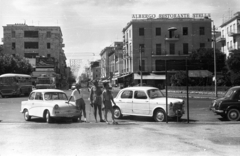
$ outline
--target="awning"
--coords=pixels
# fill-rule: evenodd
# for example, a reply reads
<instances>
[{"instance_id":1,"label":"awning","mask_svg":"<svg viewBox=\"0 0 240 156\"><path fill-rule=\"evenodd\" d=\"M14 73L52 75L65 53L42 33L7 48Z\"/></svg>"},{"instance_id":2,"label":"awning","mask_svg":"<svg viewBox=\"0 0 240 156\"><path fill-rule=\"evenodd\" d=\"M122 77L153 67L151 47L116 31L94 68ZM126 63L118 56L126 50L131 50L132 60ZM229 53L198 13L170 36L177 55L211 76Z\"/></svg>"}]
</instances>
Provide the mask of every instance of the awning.
<instances>
[{"instance_id":1,"label":"awning","mask_svg":"<svg viewBox=\"0 0 240 156\"><path fill-rule=\"evenodd\" d=\"M132 74L132 73L124 75L123 75L119 77L118 78L118 79L123 78Z\"/></svg>"},{"instance_id":2,"label":"awning","mask_svg":"<svg viewBox=\"0 0 240 156\"><path fill-rule=\"evenodd\" d=\"M151 74L149 75L142 75L142 79L149 80L165 80L166 76L165 78L165 75L161 75ZM134 73L134 79L136 80L141 79L141 75L137 74L138 73Z\"/></svg>"},{"instance_id":3,"label":"awning","mask_svg":"<svg viewBox=\"0 0 240 156\"><path fill-rule=\"evenodd\" d=\"M212 77L213 74L209 71L207 70L189 70L188 73L189 77Z\"/></svg>"},{"instance_id":4,"label":"awning","mask_svg":"<svg viewBox=\"0 0 240 156\"><path fill-rule=\"evenodd\" d=\"M167 29L169 30L167 31L174 31L178 29L175 27L171 27Z\"/></svg>"}]
</instances>

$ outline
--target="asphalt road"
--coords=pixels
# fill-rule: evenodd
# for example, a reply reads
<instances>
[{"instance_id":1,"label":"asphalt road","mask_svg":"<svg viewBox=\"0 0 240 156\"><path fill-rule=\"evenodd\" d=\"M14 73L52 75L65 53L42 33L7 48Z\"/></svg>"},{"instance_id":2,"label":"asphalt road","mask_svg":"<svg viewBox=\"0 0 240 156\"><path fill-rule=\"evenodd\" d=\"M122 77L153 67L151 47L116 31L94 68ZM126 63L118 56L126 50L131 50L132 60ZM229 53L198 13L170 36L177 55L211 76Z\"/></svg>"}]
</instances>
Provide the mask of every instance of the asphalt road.
<instances>
[{"instance_id":1,"label":"asphalt road","mask_svg":"<svg viewBox=\"0 0 240 156\"><path fill-rule=\"evenodd\" d=\"M211 102L211 99L202 99L204 98L198 99L190 98L189 101L189 117L188 119L187 113L187 103L185 97L185 112L186 112L183 116L181 122L187 122L189 118L189 122L222 122L222 118L219 116L215 115L208 109ZM23 118L23 114L20 113L20 109L21 101L27 100L28 97L7 97L9 98L4 98L0 99L0 121L3 123L20 123L25 122ZM90 107L88 98L90 93L86 90L88 89L83 89L83 96L85 100L86 104L86 105L87 120L90 122L94 122L93 109ZM153 122L153 119L148 117L140 117L128 116L124 116L123 118L118 121L121 122ZM42 122L42 120L40 119L36 119L30 122L38 122L38 121ZM66 90L67 95L70 96L71 92L71 90ZM113 90L114 95L116 95L118 91ZM169 120L169 122L177 122L175 121ZM110 120L110 113L109 115L108 114Z\"/></svg>"},{"instance_id":2,"label":"asphalt road","mask_svg":"<svg viewBox=\"0 0 240 156\"><path fill-rule=\"evenodd\" d=\"M20 112L20 102L27 99L27 97L5 98L0 100L0 156L10 155L15 156L33 156L65 156L94 155L103 156L107 155L116 156L149 156L147 155L156 156L162 155L165 156L171 155L182 156L194 155L192 156L222 156L237 155L240 151L239 122L233 122L221 121L220 117L215 115L207 109L211 100L207 99L190 99L189 103L190 109L190 123L187 123L187 117L185 113L181 122L171 121L167 124L154 122L151 118L127 116L120 120L118 125L108 125L104 123L95 123L93 117L87 98L89 93L85 90L84 97L87 104L87 117L90 123L74 123L70 121L62 121L51 124L46 124L42 119L36 118L29 122L24 121L23 116ZM69 96L71 91L66 91Z\"/></svg>"}]
</instances>

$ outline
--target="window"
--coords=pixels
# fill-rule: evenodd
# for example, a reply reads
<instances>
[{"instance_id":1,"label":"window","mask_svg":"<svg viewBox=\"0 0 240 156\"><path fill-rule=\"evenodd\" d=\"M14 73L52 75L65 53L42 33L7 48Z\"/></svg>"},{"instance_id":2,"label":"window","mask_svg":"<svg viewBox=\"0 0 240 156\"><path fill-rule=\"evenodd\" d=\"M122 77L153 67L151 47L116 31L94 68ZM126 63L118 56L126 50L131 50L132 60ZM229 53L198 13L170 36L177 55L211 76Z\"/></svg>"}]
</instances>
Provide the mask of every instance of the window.
<instances>
[{"instance_id":1,"label":"window","mask_svg":"<svg viewBox=\"0 0 240 156\"><path fill-rule=\"evenodd\" d=\"M205 43L200 43L200 48L205 48Z\"/></svg>"},{"instance_id":2,"label":"window","mask_svg":"<svg viewBox=\"0 0 240 156\"><path fill-rule=\"evenodd\" d=\"M47 54L47 57L51 57L51 54Z\"/></svg>"},{"instance_id":3,"label":"window","mask_svg":"<svg viewBox=\"0 0 240 156\"><path fill-rule=\"evenodd\" d=\"M164 71L165 69L165 61L163 60L156 60L155 63L155 67L156 71Z\"/></svg>"},{"instance_id":4,"label":"window","mask_svg":"<svg viewBox=\"0 0 240 156\"><path fill-rule=\"evenodd\" d=\"M145 45L143 44L139 44L139 48L140 52L145 52Z\"/></svg>"},{"instance_id":5,"label":"window","mask_svg":"<svg viewBox=\"0 0 240 156\"><path fill-rule=\"evenodd\" d=\"M12 38L15 38L16 34L15 35L15 31L12 31Z\"/></svg>"},{"instance_id":6,"label":"window","mask_svg":"<svg viewBox=\"0 0 240 156\"><path fill-rule=\"evenodd\" d=\"M36 94L35 100L43 100L43 98L42 93L38 92Z\"/></svg>"},{"instance_id":7,"label":"window","mask_svg":"<svg viewBox=\"0 0 240 156\"><path fill-rule=\"evenodd\" d=\"M139 36L144 36L144 28L139 28Z\"/></svg>"},{"instance_id":8,"label":"window","mask_svg":"<svg viewBox=\"0 0 240 156\"><path fill-rule=\"evenodd\" d=\"M129 90L124 91L121 95L121 98L124 99L132 99L133 92Z\"/></svg>"},{"instance_id":9,"label":"window","mask_svg":"<svg viewBox=\"0 0 240 156\"><path fill-rule=\"evenodd\" d=\"M156 44L156 55L161 55L161 44Z\"/></svg>"},{"instance_id":10,"label":"window","mask_svg":"<svg viewBox=\"0 0 240 156\"><path fill-rule=\"evenodd\" d=\"M183 43L183 54L188 54L189 49L188 48L188 43Z\"/></svg>"},{"instance_id":11,"label":"window","mask_svg":"<svg viewBox=\"0 0 240 156\"><path fill-rule=\"evenodd\" d=\"M129 30L129 38L131 38L131 30Z\"/></svg>"},{"instance_id":12,"label":"window","mask_svg":"<svg viewBox=\"0 0 240 156\"><path fill-rule=\"evenodd\" d=\"M29 100L34 100L35 94L35 92L34 92L29 96Z\"/></svg>"},{"instance_id":13,"label":"window","mask_svg":"<svg viewBox=\"0 0 240 156\"><path fill-rule=\"evenodd\" d=\"M50 38L51 36L51 32L49 30L47 33L47 38Z\"/></svg>"},{"instance_id":14,"label":"window","mask_svg":"<svg viewBox=\"0 0 240 156\"><path fill-rule=\"evenodd\" d=\"M161 36L161 28L156 28L156 36Z\"/></svg>"},{"instance_id":15,"label":"window","mask_svg":"<svg viewBox=\"0 0 240 156\"><path fill-rule=\"evenodd\" d=\"M24 31L24 37L27 38L38 38L38 31Z\"/></svg>"},{"instance_id":16,"label":"window","mask_svg":"<svg viewBox=\"0 0 240 156\"><path fill-rule=\"evenodd\" d=\"M170 43L170 54L175 54L175 44L174 43Z\"/></svg>"},{"instance_id":17,"label":"window","mask_svg":"<svg viewBox=\"0 0 240 156\"><path fill-rule=\"evenodd\" d=\"M50 49L51 47L50 43L47 43L47 49Z\"/></svg>"},{"instance_id":18,"label":"window","mask_svg":"<svg viewBox=\"0 0 240 156\"><path fill-rule=\"evenodd\" d=\"M16 46L16 43L14 42L12 42L12 50L15 50Z\"/></svg>"},{"instance_id":19,"label":"window","mask_svg":"<svg viewBox=\"0 0 240 156\"><path fill-rule=\"evenodd\" d=\"M199 30L199 35L205 35L205 28L204 27L200 27Z\"/></svg>"},{"instance_id":20,"label":"window","mask_svg":"<svg viewBox=\"0 0 240 156\"><path fill-rule=\"evenodd\" d=\"M145 92L141 91L135 91L134 96L135 99L147 99L147 94L146 96Z\"/></svg>"},{"instance_id":21,"label":"window","mask_svg":"<svg viewBox=\"0 0 240 156\"><path fill-rule=\"evenodd\" d=\"M25 42L24 44L24 48L27 49L38 49L38 42Z\"/></svg>"},{"instance_id":22,"label":"window","mask_svg":"<svg viewBox=\"0 0 240 156\"><path fill-rule=\"evenodd\" d=\"M183 27L183 35L188 35L188 27Z\"/></svg>"}]
</instances>

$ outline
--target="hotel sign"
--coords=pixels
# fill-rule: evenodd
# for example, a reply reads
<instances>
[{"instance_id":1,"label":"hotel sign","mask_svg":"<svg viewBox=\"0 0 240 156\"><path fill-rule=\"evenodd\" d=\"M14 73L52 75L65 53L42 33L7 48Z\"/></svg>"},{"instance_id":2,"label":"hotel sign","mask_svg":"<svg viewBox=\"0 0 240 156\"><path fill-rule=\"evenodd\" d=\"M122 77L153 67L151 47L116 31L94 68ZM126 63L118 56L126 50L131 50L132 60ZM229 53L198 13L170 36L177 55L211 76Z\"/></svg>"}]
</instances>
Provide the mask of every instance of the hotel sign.
<instances>
[{"instance_id":1,"label":"hotel sign","mask_svg":"<svg viewBox=\"0 0 240 156\"><path fill-rule=\"evenodd\" d=\"M189 14L157 14L159 15L155 14L134 14L132 15L132 19L146 19L153 18L151 19L160 18L166 18L170 19L179 18L192 18L199 19L207 17L210 18L211 16L211 14L209 13L195 13L191 15Z\"/></svg>"}]
</instances>

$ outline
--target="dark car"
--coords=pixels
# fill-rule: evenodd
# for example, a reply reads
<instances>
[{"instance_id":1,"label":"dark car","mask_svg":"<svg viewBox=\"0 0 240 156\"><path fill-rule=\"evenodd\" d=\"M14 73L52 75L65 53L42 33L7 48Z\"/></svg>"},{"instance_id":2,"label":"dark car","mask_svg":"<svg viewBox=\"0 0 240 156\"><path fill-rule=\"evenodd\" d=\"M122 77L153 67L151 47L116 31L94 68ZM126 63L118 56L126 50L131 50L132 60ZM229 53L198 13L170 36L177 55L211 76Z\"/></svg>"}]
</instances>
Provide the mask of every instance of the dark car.
<instances>
[{"instance_id":1,"label":"dark car","mask_svg":"<svg viewBox=\"0 0 240 156\"><path fill-rule=\"evenodd\" d=\"M230 88L224 96L224 97L217 99L212 101L212 103L210 107L210 111L211 110L218 115L221 115L224 119L228 119L230 121L238 121L240 118L240 86L238 86Z\"/></svg>"}]
</instances>

